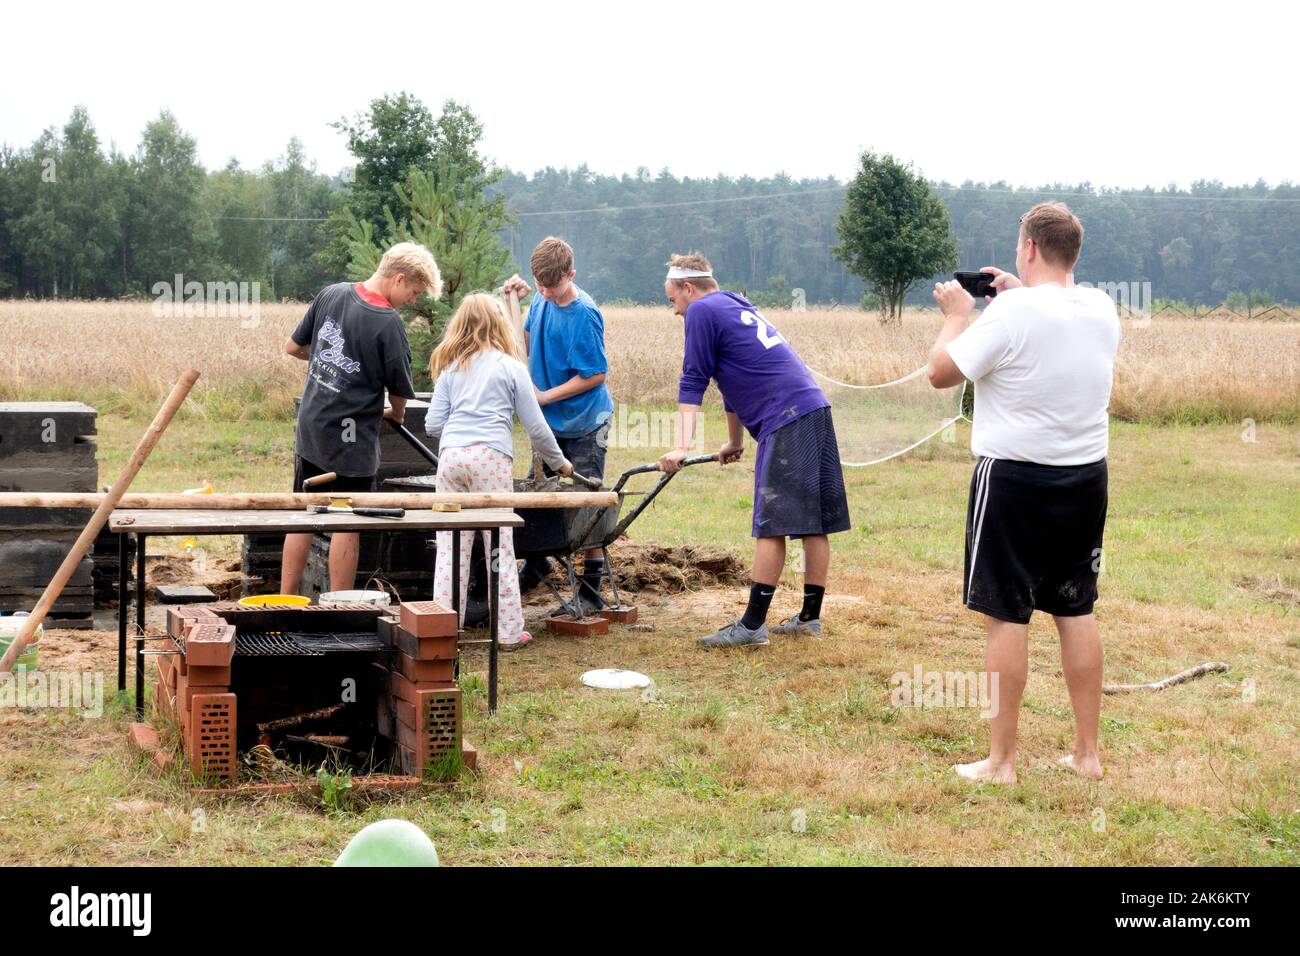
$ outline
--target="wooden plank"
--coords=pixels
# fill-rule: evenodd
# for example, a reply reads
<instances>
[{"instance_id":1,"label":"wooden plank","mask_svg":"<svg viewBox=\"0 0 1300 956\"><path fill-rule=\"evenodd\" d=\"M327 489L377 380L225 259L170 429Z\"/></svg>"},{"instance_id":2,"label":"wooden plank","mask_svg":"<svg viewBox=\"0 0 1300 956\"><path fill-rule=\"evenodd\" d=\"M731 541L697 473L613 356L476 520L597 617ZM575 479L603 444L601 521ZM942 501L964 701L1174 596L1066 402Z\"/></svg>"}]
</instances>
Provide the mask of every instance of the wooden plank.
<instances>
[{"instance_id":1,"label":"wooden plank","mask_svg":"<svg viewBox=\"0 0 1300 956\"><path fill-rule=\"evenodd\" d=\"M609 508L619 504L619 496L611 491L550 491L512 492L360 492L344 494L313 493L221 493L210 495L190 495L179 493L145 493L124 495L118 505L118 510L183 510L187 511L268 510L303 512L312 505L327 505L339 497L347 497L353 505L422 510L451 505L462 510L512 509L516 510ZM0 493L0 508L19 507L99 507L105 498L102 494L30 493Z\"/></svg>"},{"instance_id":2,"label":"wooden plank","mask_svg":"<svg viewBox=\"0 0 1300 956\"><path fill-rule=\"evenodd\" d=\"M469 509L457 512L410 511L401 519L364 518L342 514L311 514L295 511L232 510L228 511L190 510L118 510L110 516L109 527L115 532L130 532L151 534L240 534L244 533L337 531L481 529L495 527L520 527L524 520L507 508L488 509Z\"/></svg>"}]
</instances>

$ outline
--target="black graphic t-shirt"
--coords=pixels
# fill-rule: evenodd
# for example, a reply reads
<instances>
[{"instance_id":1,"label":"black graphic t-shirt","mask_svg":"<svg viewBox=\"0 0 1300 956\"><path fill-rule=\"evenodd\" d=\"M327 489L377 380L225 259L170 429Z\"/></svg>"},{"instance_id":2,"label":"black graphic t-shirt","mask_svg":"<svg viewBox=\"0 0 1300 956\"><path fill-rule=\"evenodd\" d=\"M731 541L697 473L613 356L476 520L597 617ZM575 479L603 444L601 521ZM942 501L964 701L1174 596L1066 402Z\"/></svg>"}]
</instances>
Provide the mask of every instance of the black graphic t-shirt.
<instances>
[{"instance_id":1,"label":"black graphic t-shirt","mask_svg":"<svg viewBox=\"0 0 1300 956\"><path fill-rule=\"evenodd\" d=\"M401 318L392 307L372 304L361 297L353 283L345 282L329 286L318 293L291 337L296 344L311 347L306 384L297 420L296 453L321 468L344 475L362 477L374 475L379 467L379 434L386 390L397 397L414 398L410 348Z\"/></svg>"}]
</instances>

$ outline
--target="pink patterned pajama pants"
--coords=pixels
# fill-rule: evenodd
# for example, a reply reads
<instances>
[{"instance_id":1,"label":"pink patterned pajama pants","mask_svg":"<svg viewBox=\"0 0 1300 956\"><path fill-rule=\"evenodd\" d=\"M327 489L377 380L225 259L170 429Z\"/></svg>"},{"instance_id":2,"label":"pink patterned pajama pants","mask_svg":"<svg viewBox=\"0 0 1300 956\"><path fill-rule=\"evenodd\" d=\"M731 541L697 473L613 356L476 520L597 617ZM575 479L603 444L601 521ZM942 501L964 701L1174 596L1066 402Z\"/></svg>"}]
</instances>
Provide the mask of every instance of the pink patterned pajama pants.
<instances>
[{"instance_id":1,"label":"pink patterned pajama pants","mask_svg":"<svg viewBox=\"0 0 1300 956\"><path fill-rule=\"evenodd\" d=\"M437 492L508 492L513 490L511 457L483 444L440 450L436 488ZM500 532L499 553L496 557L500 571L498 595L499 602L498 641L502 644L518 643L524 630L524 624L511 528L503 528ZM437 535L434 599L451 608L452 536L451 531L439 531ZM463 532L460 537L459 607L462 623L464 618L473 540L473 532ZM482 533L485 554L489 550L490 540L488 532Z\"/></svg>"}]
</instances>

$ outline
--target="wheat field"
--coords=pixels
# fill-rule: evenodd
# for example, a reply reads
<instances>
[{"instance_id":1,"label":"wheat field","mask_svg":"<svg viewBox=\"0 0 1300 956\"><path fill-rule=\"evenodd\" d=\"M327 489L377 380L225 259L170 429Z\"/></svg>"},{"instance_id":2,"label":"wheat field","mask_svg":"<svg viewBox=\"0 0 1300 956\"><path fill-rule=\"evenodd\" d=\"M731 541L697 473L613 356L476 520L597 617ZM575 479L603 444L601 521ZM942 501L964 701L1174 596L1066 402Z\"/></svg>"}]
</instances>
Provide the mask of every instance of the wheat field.
<instances>
[{"instance_id":1,"label":"wheat field","mask_svg":"<svg viewBox=\"0 0 1300 956\"><path fill-rule=\"evenodd\" d=\"M96 406L101 413L151 414L182 370L192 366L203 374L186 413L218 419L277 418L290 414L293 398L302 389L303 365L282 353L282 345L306 308L302 303L261 304L256 317L159 317L146 301L7 301L0 302L0 400L81 400ZM1157 319L1124 322L1111 409L1118 419L1149 422L1240 422L1247 419L1290 423L1300 420L1300 323ZM883 328L872 313L839 310L773 311L765 313L809 365L826 375L857 384L873 384L894 379L922 365L941 320L932 310L909 310L900 327ZM611 307L605 311L610 387L617 402L659 406L674 403L681 356L681 321L664 306Z\"/></svg>"}]
</instances>

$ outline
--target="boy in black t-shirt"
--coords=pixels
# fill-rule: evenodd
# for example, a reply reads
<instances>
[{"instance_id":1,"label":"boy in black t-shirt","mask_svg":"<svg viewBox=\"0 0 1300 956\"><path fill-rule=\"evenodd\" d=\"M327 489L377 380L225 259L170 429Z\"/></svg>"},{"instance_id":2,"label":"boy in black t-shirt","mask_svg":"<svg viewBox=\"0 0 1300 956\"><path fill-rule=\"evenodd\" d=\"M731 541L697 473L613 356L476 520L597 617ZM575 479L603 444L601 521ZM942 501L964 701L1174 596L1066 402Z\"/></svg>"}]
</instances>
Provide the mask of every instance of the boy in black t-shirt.
<instances>
[{"instance_id":1,"label":"boy in black t-shirt","mask_svg":"<svg viewBox=\"0 0 1300 956\"><path fill-rule=\"evenodd\" d=\"M311 488L323 493L373 490L379 463L379 431L383 417L402 423L407 400L414 397L410 350L403 324L396 310L410 304L426 292L435 299L441 292L441 276L432 255L421 245L405 242L388 249L374 275L362 283L338 282L319 292L285 346L286 354L308 361L307 380L297 418L294 492L301 491L304 479L335 471L337 480ZM359 533L334 533L330 547L330 591L354 588L359 546ZM280 593L297 594L311 544L311 534L288 534L284 544ZM385 390L391 407L385 409Z\"/></svg>"}]
</instances>

